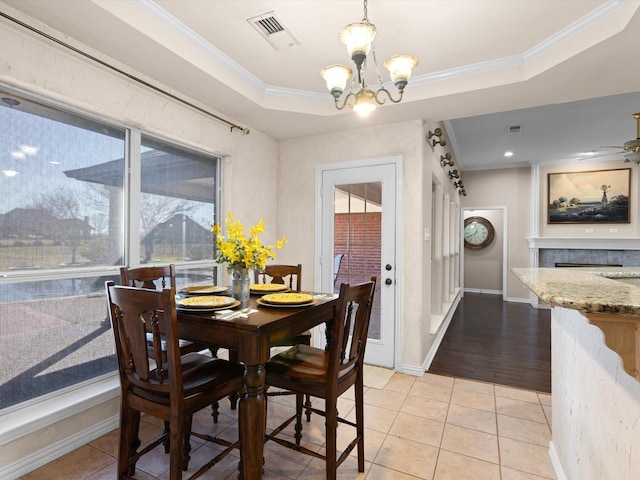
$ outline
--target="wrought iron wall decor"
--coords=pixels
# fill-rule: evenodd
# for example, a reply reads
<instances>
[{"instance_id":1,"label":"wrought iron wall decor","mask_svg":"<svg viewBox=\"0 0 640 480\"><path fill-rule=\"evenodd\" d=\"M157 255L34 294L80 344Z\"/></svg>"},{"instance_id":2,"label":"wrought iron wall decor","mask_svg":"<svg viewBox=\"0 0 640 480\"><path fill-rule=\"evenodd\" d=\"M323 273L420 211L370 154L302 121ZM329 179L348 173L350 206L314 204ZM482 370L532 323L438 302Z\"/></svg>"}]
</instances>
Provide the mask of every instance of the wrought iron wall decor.
<instances>
[{"instance_id":1,"label":"wrought iron wall decor","mask_svg":"<svg viewBox=\"0 0 640 480\"><path fill-rule=\"evenodd\" d=\"M441 155L440 162L442 167L449 166L454 166L454 161L453 161L450 153L446 153L445 155Z\"/></svg>"},{"instance_id":2,"label":"wrought iron wall decor","mask_svg":"<svg viewBox=\"0 0 640 480\"><path fill-rule=\"evenodd\" d=\"M430 130L427 135L427 140L431 140L433 138L431 142L433 147L434 147L439 144L441 146L446 146L447 144L446 140L443 138L443 133L441 129L442 128L436 128L433 132ZM432 137L437 137L437 140L436 138Z\"/></svg>"},{"instance_id":3,"label":"wrought iron wall decor","mask_svg":"<svg viewBox=\"0 0 640 480\"><path fill-rule=\"evenodd\" d=\"M441 128L435 128L433 131L429 130L426 136L426 141L431 143L434 148L437 145L444 146L448 144L445 139ZM460 178L460 172L456 169L449 169L447 173L451 181L453 181L454 188L457 192L459 196L467 196L466 191ZM453 167L455 163L450 152L440 155L440 163L442 168Z\"/></svg>"}]
</instances>

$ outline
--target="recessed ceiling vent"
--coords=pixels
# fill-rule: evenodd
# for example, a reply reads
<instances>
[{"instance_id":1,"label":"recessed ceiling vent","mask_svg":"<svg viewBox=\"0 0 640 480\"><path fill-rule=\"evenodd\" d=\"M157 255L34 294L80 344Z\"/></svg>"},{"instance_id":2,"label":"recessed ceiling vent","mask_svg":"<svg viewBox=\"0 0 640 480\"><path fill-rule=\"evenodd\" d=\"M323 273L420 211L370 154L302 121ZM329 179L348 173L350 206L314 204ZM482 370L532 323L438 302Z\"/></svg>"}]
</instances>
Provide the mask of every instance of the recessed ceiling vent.
<instances>
[{"instance_id":1,"label":"recessed ceiling vent","mask_svg":"<svg viewBox=\"0 0 640 480\"><path fill-rule=\"evenodd\" d=\"M507 128L507 133L512 134L517 133L521 133L523 129L523 126L521 125L512 125Z\"/></svg>"},{"instance_id":2,"label":"recessed ceiling vent","mask_svg":"<svg viewBox=\"0 0 640 480\"><path fill-rule=\"evenodd\" d=\"M301 44L293 33L289 31L281 19L276 16L273 11L256 17L251 18L247 20L258 32L261 36L267 40L276 50L280 50L292 47Z\"/></svg>"}]
</instances>

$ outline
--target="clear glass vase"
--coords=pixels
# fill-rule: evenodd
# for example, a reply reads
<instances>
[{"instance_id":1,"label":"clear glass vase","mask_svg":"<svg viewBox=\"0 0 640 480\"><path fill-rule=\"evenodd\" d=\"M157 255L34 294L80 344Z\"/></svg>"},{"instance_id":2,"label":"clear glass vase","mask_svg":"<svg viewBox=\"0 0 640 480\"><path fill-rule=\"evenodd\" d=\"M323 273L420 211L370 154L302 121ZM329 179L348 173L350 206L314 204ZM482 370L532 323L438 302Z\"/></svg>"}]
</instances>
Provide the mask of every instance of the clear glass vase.
<instances>
[{"instance_id":1,"label":"clear glass vase","mask_svg":"<svg viewBox=\"0 0 640 480\"><path fill-rule=\"evenodd\" d=\"M234 269L232 273L231 293L233 298L243 303L248 302L250 297L250 279L249 270L245 269Z\"/></svg>"}]
</instances>

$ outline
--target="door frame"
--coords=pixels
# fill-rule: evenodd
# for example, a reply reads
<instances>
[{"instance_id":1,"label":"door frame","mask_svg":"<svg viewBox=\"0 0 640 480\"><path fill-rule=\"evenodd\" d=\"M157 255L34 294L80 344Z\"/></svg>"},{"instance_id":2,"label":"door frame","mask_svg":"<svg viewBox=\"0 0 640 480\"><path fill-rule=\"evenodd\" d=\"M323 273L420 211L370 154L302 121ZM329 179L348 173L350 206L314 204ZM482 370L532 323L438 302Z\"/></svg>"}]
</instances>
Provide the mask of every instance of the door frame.
<instances>
[{"instance_id":1,"label":"door frame","mask_svg":"<svg viewBox=\"0 0 640 480\"><path fill-rule=\"evenodd\" d=\"M507 301L508 269L508 206L480 206L478 207L464 207L461 209L460 228L460 232L464 231L465 214L467 211L484 210L498 210L502 211L503 219L501 227L502 227L502 233L501 231L503 241L502 256L502 295L503 301ZM460 260L460 269L461 287L462 295L464 295L465 286L464 281L464 259L465 255L464 242L464 235L460 235L460 250L462 253Z\"/></svg>"},{"instance_id":2,"label":"door frame","mask_svg":"<svg viewBox=\"0 0 640 480\"><path fill-rule=\"evenodd\" d=\"M395 268L394 291L394 335L393 370L398 369L402 364L402 340L403 326L402 322L403 274L403 266L401 262L403 255L403 232L402 228L403 222L403 193L402 189L403 179L403 156L389 156L387 157L377 157L368 159L320 164L316 165L316 190L315 194L316 212L316 220L315 251L314 255L316 264L314 283L316 292L322 288L321 282L322 260L321 256L322 246L322 180L324 171L334 170L372 167L387 164L394 164L396 175L395 187L396 191L395 216L395 245L394 260ZM314 335L314 342L321 342L320 335ZM333 258L326 260L333 265ZM378 282L383 282L383 278L379 278Z\"/></svg>"}]
</instances>

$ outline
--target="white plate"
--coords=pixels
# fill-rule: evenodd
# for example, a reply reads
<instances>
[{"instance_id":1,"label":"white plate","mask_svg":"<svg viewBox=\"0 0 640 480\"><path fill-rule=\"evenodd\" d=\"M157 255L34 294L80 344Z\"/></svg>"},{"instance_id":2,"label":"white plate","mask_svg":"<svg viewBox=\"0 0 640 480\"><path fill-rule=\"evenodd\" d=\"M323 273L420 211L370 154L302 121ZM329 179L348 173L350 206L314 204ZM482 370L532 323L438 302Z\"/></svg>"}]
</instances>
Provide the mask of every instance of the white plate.
<instances>
[{"instance_id":1,"label":"white plate","mask_svg":"<svg viewBox=\"0 0 640 480\"><path fill-rule=\"evenodd\" d=\"M236 301L234 298L226 296L206 295L196 295L179 299L176 303L181 308L206 308L210 309L227 308Z\"/></svg>"},{"instance_id":2,"label":"white plate","mask_svg":"<svg viewBox=\"0 0 640 480\"><path fill-rule=\"evenodd\" d=\"M253 294L265 294L278 293L289 292L290 288L285 285L279 284L252 284L250 287L250 292Z\"/></svg>"},{"instance_id":3,"label":"white plate","mask_svg":"<svg viewBox=\"0 0 640 480\"><path fill-rule=\"evenodd\" d=\"M226 309L231 309L237 307L242 303L236 300L232 300L234 301L230 305L226 305L217 307L207 308L196 308L188 307L177 305L176 308L178 311L189 312L202 313L213 312Z\"/></svg>"},{"instance_id":4,"label":"white plate","mask_svg":"<svg viewBox=\"0 0 640 480\"><path fill-rule=\"evenodd\" d=\"M226 292L229 288L224 286L208 285L195 285L183 287L180 291L181 294L192 295L211 295Z\"/></svg>"},{"instance_id":5,"label":"white plate","mask_svg":"<svg viewBox=\"0 0 640 480\"><path fill-rule=\"evenodd\" d=\"M274 304L262 301L262 299L260 298L255 301L261 306L273 308L299 308L311 306L316 304L318 300L314 300L310 302L298 304Z\"/></svg>"}]
</instances>

